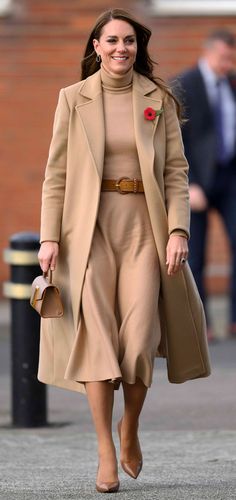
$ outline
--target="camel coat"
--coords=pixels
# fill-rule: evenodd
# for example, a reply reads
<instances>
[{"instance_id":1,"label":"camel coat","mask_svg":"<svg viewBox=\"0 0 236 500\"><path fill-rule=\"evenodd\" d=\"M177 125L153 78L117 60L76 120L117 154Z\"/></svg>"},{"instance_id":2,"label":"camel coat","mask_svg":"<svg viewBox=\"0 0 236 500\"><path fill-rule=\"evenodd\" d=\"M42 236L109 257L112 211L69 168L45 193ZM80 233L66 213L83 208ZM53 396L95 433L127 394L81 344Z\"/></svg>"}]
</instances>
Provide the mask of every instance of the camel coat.
<instances>
[{"instance_id":1,"label":"camel coat","mask_svg":"<svg viewBox=\"0 0 236 500\"><path fill-rule=\"evenodd\" d=\"M99 71L87 79L61 90L55 116L52 139L43 187L41 223L41 241L59 241L59 256L53 280L61 289L65 312L61 319L42 319L38 377L40 381L73 390L84 392L84 386L73 379L74 365L80 354L77 350L76 338L80 319L80 308L83 283L97 217L103 168L105 134L101 80ZM188 264L184 265L182 270L172 277L167 276L166 263L166 247L169 234L177 228L189 232L188 167L184 154L180 130L173 100L162 92L158 86L148 79L134 72L133 85L133 102L134 124L137 148L147 204L160 264L161 276L161 292L159 306L162 338L157 355L166 356L169 382L177 383L209 375L210 368L205 331L205 320L202 304ZM144 118L144 111L148 106L158 110L163 107L163 112L153 121L149 121Z\"/></svg>"}]
</instances>

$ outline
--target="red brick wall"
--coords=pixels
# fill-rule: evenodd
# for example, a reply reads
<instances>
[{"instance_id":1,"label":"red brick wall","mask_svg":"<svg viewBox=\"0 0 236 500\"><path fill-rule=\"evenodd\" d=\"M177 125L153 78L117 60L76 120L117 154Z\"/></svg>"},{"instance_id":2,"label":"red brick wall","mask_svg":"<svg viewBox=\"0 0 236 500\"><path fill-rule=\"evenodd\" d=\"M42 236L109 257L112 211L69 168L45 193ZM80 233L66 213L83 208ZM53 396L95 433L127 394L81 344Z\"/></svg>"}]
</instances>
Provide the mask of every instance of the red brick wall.
<instances>
[{"instance_id":1,"label":"red brick wall","mask_svg":"<svg viewBox=\"0 0 236 500\"><path fill-rule=\"evenodd\" d=\"M41 186L51 133L52 121L59 89L78 80L80 76L79 66L86 37L97 15L106 8L117 6L117 2L101 0L22 0L18 5L18 9L11 18L0 20L0 34L2 49L0 57L0 120L1 124L0 165L1 170L0 199L1 226L0 237L0 251L8 246L8 240L11 234L25 230L38 230L39 222ZM151 18L148 14L144 2L119 0L119 7L128 8L153 29L151 51L153 58L159 62L159 73L166 78L194 63L197 58L202 40L209 30L221 24L235 31L235 18L198 17L190 18ZM208 252L209 262L220 266L221 271L228 262L228 248L219 225L213 220ZM227 287L227 279L223 278L207 280L210 291L220 291ZM8 270L0 257L0 283L7 278Z\"/></svg>"}]
</instances>

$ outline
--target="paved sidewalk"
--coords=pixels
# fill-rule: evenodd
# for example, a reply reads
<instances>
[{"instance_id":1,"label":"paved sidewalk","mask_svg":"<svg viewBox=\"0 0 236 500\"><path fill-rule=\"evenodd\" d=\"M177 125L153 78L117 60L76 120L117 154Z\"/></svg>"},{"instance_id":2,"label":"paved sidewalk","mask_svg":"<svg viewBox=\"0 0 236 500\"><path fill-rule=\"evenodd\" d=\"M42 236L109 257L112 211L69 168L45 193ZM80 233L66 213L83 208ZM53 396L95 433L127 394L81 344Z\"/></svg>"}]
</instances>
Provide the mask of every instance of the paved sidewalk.
<instances>
[{"instance_id":1,"label":"paved sidewalk","mask_svg":"<svg viewBox=\"0 0 236 500\"><path fill-rule=\"evenodd\" d=\"M210 377L193 381L178 385L167 383L165 362L161 359L156 363L152 388L149 392L141 420L140 436L144 459L144 468L136 482L120 471L121 488L116 497L121 500L156 500L215 500L236 499L236 400L235 396L236 370L236 339L219 340L210 346L213 372ZM1 306L5 316L1 314L0 329L0 376L1 380L0 403L0 500L64 500L69 499L84 500L103 498L95 490L95 479L97 466L95 437L85 396L51 387L48 388L48 427L37 429L15 429L11 428L10 407L10 356L9 323L5 307ZM122 396L120 391L115 395L114 422L118 420L122 413ZM222 309L215 303L219 324L226 319L221 316ZM117 433L114 428L115 439L118 451ZM106 494L106 498L114 498L114 495Z\"/></svg>"},{"instance_id":2,"label":"paved sidewalk","mask_svg":"<svg viewBox=\"0 0 236 500\"><path fill-rule=\"evenodd\" d=\"M136 482L121 472L120 477L121 485L118 499L180 500L211 500L216 499L227 500L236 498L236 479L235 475L236 453L236 431L209 431L205 432L177 431L143 431L141 435L142 446L144 457L144 468ZM97 499L102 495L95 492L94 484L97 464L96 459L95 439L93 433L82 433L78 426L73 425L62 428L53 428L33 430L2 430L0 467L1 473L0 500L32 500ZM114 495L107 494L106 498L114 498Z\"/></svg>"}]
</instances>

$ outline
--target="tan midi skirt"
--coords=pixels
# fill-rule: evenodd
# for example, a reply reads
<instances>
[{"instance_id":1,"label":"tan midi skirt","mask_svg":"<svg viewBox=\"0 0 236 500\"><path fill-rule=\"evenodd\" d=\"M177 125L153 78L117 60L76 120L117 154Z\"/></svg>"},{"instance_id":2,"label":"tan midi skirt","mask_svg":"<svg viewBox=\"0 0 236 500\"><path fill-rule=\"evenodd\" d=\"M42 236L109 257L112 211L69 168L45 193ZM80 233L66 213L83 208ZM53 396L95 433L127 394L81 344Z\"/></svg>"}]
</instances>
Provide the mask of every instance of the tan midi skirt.
<instances>
[{"instance_id":1,"label":"tan midi skirt","mask_svg":"<svg viewBox=\"0 0 236 500\"><path fill-rule=\"evenodd\" d=\"M148 388L151 384L154 360L160 340L160 327L158 313L158 303L160 284L159 262L144 194L135 194L131 193L124 195L114 192L102 192L97 220L83 286L81 308L81 318L78 335L78 349L79 355L75 379L79 382L100 381L108 380L114 382L117 387L122 380L130 384L134 384L138 376Z\"/></svg>"}]
</instances>

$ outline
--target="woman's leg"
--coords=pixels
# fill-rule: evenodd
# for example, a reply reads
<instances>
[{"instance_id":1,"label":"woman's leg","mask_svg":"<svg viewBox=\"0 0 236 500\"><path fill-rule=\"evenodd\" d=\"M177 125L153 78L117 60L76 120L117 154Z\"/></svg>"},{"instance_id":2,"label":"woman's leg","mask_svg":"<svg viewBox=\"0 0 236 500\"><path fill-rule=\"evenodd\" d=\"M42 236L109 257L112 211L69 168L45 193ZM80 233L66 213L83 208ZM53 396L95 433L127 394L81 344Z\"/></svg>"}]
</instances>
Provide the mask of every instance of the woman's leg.
<instances>
[{"instance_id":1,"label":"woman's leg","mask_svg":"<svg viewBox=\"0 0 236 500\"><path fill-rule=\"evenodd\" d=\"M99 466L97 478L97 483L111 483L118 480L116 453L112 436L112 417L114 397L114 385L111 383L102 381L100 382L86 382L86 390L89 404L98 440L98 446Z\"/></svg>"},{"instance_id":2,"label":"woman's leg","mask_svg":"<svg viewBox=\"0 0 236 500\"><path fill-rule=\"evenodd\" d=\"M147 392L147 388L138 377L135 384L128 384L125 382L123 382L124 401L124 415L122 419L122 432L127 437L126 441L137 435L139 416L141 412L146 396Z\"/></svg>"},{"instance_id":3,"label":"woman's leg","mask_svg":"<svg viewBox=\"0 0 236 500\"><path fill-rule=\"evenodd\" d=\"M124 414L122 419L118 425L118 431L120 436L121 446L121 455L120 459L123 468L131 477L136 478L141 470L142 466L142 455L138 437L138 430L139 418L145 399L147 392L147 388L140 379L137 379L135 384L128 384L123 381L124 403Z\"/></svg>"}]
</instances>

